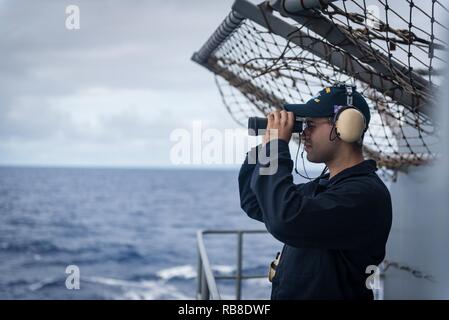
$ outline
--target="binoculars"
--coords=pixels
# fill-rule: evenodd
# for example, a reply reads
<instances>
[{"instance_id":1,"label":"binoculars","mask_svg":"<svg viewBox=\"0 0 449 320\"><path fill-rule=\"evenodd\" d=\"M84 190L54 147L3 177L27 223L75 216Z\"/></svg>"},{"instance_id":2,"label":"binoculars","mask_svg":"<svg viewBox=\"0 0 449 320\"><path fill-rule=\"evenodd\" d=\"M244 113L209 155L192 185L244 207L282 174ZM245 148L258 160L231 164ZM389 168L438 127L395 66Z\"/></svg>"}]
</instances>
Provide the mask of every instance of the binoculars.
<instances>
[{"instance_id":1,"label":"binoculars","mask_svg":"<svg viewBox=\"0 0 449 320\"><path fill-rule=\"evenodd\" d=\"M250 117L248 120L248 134L251 136L255 136L262 135L262 132L259 133L259 130L265 130L267 126L268 122L268 118L254 117ZM300 121L301 118L296 118L296 119L293 130L294 133L301 133L303 129L303 121Z\"/></svg>"}]
</instances>

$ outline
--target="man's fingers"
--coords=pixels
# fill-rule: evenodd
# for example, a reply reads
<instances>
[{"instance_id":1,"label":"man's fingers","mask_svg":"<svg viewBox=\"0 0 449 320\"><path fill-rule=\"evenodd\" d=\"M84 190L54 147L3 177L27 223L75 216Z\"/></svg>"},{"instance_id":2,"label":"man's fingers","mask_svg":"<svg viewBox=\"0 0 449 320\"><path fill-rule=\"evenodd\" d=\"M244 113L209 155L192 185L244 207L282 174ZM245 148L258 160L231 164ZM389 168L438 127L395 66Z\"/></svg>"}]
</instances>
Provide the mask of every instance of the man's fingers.
<instances>
[{"instance_id":1,"label":"man's fingers","mask_svg":"<svg viewBox=\"0 0 449 320\"><path fill-rule=\"evenodd\" d=\"M272 112L270 112L267 116L268 122L267 124L267 128L270 127L271 123L272 124L274 116Z\"/></svg>"},{"instance_id":2,"label":"man's fingers","mask_svg":"<svg viewBox=\"0 0 449 320\"><path fill-rule=\"evenodd\" d=\"M272 112L273 116L273 124L277 126L279 125L280 119L280 115L279 111L274 111Z\"/></svg>"},{"instance_id":3,"label":"man's fingers","mask_svg":"<svg viewBox=\"0 0 449 320\"><path fill-rule=\"evenodd\" d=\"M278 111L279 110L271 112L267 115L267 126L265 134L263 138L263 142L266 143L271 140L276 139L282 139L286 141L290 141L295 121L296 120L294 115L292 112L288 112L284 110Z\"/></svg>"},{"instance_id":4,"label":"man's fingers","mask_svg":"<svg viewBox=\"0 0 449 320\"><path fill-rule=\"evenodd\" d=\"M274 116L271 111L270 113L267 114L267 126L265 130L264 141L264 143L268 142L270 139L270 129L272 126L273 121L274 117Z\"/></svg>"},{"instance_id":5,"label":"man's fingers","mask_svg":"<svg viewBox=\"0 0 449 320\"><path fill-rule=\"evenodd\" d=\"M294 127L295 119L296 121L295 116L293 112L287 112L287 125L292 128Z\"/></svg>"},{"instance_id":6,"label":"man's fingers","mask_svg":"<svg viewBox=\"0 0 449 320\"><path fill-rule=\"evenodd\" d=\"M270 140L272 139L276 139L278 133L277 133L279 125L279 113L278 111L274 111L269 114L269 120L267 126L268 133Z\"/></svg>"},{"instance_id":7,"label":"man's fingers","mask_svg":"<svg viewBox=\"0 0 449 320\"><path fill-rule=\"evenodd\" d=\"M288 117L287 112L285 110L281 110L283 111L280 111L280 123L282 126L286 126L287 125Z\"/></svg>"}]
</instances>

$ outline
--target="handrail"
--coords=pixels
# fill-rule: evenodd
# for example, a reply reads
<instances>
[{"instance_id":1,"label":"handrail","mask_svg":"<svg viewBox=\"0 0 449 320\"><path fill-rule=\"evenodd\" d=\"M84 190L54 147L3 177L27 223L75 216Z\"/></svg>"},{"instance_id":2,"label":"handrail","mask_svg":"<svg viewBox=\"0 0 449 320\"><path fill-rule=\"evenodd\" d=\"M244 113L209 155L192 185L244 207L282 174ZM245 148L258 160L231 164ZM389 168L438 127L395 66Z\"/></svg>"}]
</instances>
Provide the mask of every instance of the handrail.
<instances>
[{"instance_id":1,"label":"handrail","mask_svg":"<svg viewBox=\"0 0 449 320\"><path fill-rule=\"evenodd\" d=\"M209 300L210 297L213 300L220 300L221 298L216 285L215 279L213 275L208 256L205 248L203 234L205 233L202 231L198 231L197 234L198 254L199 254L198 272L197 276L198 280L198 284L197 299L199 298L198 294L201 294L202 300Z\"/></svg>"},{"instance_id":2,"label":"handrail","mask_svg":"<svg viewBox=\"0 0 449 320\"><path fill-rule=\"evenodd\" d=\"M267 233L267 230L199 230L197 233L198 259L198 269L197 278L198 284L197 289L196 298L202 300L222 300L216 283L217 279L236 279L236 299L241 300L241 286L242 280L258 278L265 278L267 275L262 275L246 276L242 275L243 245L243 234ZM237 234L238 239L237 250L237 261L236 276L220 276L216 277L214 276L204 243L204 234Z\"/></svg>"}]
</instances>

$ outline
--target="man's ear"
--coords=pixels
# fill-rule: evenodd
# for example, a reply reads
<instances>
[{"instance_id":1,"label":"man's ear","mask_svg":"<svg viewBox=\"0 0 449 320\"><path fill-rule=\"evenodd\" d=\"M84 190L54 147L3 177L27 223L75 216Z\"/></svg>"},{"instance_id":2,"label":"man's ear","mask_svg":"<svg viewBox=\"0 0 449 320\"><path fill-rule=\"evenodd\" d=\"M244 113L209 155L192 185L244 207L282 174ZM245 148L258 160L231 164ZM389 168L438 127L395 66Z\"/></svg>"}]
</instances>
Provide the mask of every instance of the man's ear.
<instances>
[{"instance_id":1,"label":"man's ear","mask_svg":"<svg viewBox=\"0 0 449 320\"><path fill-rule=\"evenodd\" d=\"M339 137L338 137L335 125L331 124L331 129L329 135L329 140L333 142L338 141L340 141Z\"/></svg>"}]
</instances>

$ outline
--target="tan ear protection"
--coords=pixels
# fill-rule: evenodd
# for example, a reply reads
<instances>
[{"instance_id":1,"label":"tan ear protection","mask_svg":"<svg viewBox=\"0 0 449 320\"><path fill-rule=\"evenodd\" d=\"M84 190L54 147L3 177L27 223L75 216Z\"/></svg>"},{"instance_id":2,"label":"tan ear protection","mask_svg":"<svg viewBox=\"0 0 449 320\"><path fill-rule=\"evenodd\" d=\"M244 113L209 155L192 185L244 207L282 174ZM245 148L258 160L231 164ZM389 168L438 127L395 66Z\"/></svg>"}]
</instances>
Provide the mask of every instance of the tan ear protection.
<instances>
[{"instance_id":1,"label":"tan ear protection","mask_svg":"<svg viewBox=\"0 0 449 320\"><path fill-rule=\"evenodd\" d=\"M334 122L337 136L343 141L349 143L353 143L359 141L362 137L366 129L366 120L363 114L353 106L353 96L352 96L354 88L353 86L346 86L347 106L343 107L335 113Z\"/></svg>"},{"instance_id":2,"label":"tan ear protection","mask_svg":"<svg viewBox=\"0 0 449 320\"><path fill-rule=\"evenodd\" d=\"M360 111L353 107L344 107L336 114L334 122L337 136L342 140L348 143L353 143L360 140L362 136L365 131L366 125L366 121L364 116Z\"/></svg>"}]
</instances>

